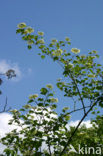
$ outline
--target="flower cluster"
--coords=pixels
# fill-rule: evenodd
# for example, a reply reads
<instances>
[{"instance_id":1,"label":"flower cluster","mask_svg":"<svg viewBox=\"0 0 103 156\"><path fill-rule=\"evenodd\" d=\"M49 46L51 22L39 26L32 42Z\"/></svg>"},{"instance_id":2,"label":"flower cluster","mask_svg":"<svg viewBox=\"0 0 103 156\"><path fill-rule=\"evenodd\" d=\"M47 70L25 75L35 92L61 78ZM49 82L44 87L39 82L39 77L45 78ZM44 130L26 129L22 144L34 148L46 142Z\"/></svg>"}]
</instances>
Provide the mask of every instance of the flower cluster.
<instances>
[{"instance_id":1,"label":"flower cluster","mask_svg":"<svg viewBox=\"0 0 103 156\"><path fill-rule=\"evenodd\" d=\"M26 27L26 24L25 23L21 23L16 26L20 29L22 29Z\"/></svg>"},{"instance_id":2,"label":"flower cluster","mask_svg":"<svg viewBox=\"0 0 103 156\"><path fill-rule=\"evenodd\" d=\"M56 98L50 98L50 102L55 103L59 102L58 101L58 99Z\"/></svg>"},{"instance_id":3,"label":"flower cluster","mask_svg":"<svg viewBox=\"0 0 103 156\"><path fill-rule=\"evenodd\" d=\"M65 37L65 40L68 42L71 40L67 37Z\"/></svg>"},{"instance_id":4,"label":"flower cluster","mask_svg":"<svg viewBox=\"0 0 103 156\"><path fill-rule=\"evenodd\" d=\"M30 95L29 98L30 99L34 99L38 97L38 94L32 94L34 95Z\"/></svg>"},{"instance_id":5,"label":"flower cluster","mask_svg":"<svg viewBox=\"0 0 103 156\"><path fill-rule=\"evenodd\" d=\"M53 56L62 56L60 55L64 52L63 51L62 49L58 49L53 51Z\"/></svg>"},{"instance_id":6,"label":"flower cluster","mask_svg":"<svg viewBox=\"0 0 103 156\"><path fill-rule=\"evenodd\" d=\"M58 41L56 39L52 39L53 44L54 43Z\"/></svg>"},{"instance_id":7,"label":"flower cluster","mask_svg":"<svg viewBox=\"0 0 103 156\"><path fill-rule=\"evenodd\" d=\"M44 44L44 42L45 44L44 39L40 39L36 42L39 44Z\"/></svg>"},{"instance_id":8,"label":"flower cluster","mask_svg":"<svg viewBox=\"0 0 103 156\"><path fill-rule=\"evenodd\" d=\"M34 29L30 27L29 27L25 30L25 34L29 33L29 34L34 32Z\"/></svg>"},{"instance_id":9,"label":"flower cluster","mask_svg":"<svg viewBox=\"0 0 103 156\"><path fill-rule=\"evenodd\" d=\"M71 51L76 54L80 53L80 49L74 48L72 48Z\"/></svg>"},{"instance_id":10,"label":"flower cluster","mask_svg":"<svg viewBox=\"0 0 103 156\"><path fill-rule=\"evenodd\" d=\"M44 32L42 32L38 31L38 35L43 36L44 36Z\"/></svg>"},{"instance_id":11,"label":"flower cluster","mask_svg":"<svg viewBox=\"0 0 103 156\"><path fill-rule=\"evenodd\" d=\"M31 40L27 41L28 46L29 45L31 45L35 42L32 40Z\"/></svg>"},{"instance_id":12,"label":"flower cluster","mask_svg":"<svg viewBox=\"0 0 103 156\"><path fill-rule=\"evenodd\" d=\"M53 89L53 86L51 84L47 84L46 87L50 89Z\"/></svg>"}]
</instances>

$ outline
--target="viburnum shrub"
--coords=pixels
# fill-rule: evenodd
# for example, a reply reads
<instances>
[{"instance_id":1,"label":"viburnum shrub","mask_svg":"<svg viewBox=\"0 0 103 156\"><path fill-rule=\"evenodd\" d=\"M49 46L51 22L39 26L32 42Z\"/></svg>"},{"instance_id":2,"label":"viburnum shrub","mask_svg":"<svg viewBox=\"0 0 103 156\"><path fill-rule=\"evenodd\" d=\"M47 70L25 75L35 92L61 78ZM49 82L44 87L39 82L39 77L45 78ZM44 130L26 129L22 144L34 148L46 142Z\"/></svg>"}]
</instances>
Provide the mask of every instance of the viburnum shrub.
<instances>
[{"instance_id":1,"label":"viburnum shrub","mask_svg":"<svg viewBox=\"0 0 103 156\"><path fill-rule=\"evenodd\" d=\"M62 78L57 80L56 84L59 89L64 93L64 96L68 98L68 103L67 107L63 108L62 112L58 115L55 110L57 106L58 99L54 97L53 87L50 83L40 90L40 94L34 94L30 96L27 104L23 106L23 108L19 110L11 110L13 119L8 124L16 124L18 128L13 130L9 133L1 140L2 144L7 146L4 151L6 155L15 155L31 156L40 155L51 156L55 155L60 156L75 155L75 153L69 153L69 146L71 143L76 147L77 143L87 143L88 141L86 137L89 137L89 141L90 145L93 145L93 142L98 143L100 142L99 136L97 135L97 131L99 132L100 123L97 129L95 123L100 120L102 122L102 117L98 115L103 106L103 67L96 59L100 57L95 50L91 51L87 55L81 54L80 49L71 47L71 43L69 37L65 37L65 41L59 41L56 39L52 39L50 43L47 45L42 31L35 32L32 27L28 26L24 23L20 23L16 32L21 35L23 40L27 42L27 46L29 50L36 46L41 50L38 54L43 59L47 56L59 64L62 69ZM70 121L70 114L75 113L80 113L81 110L83 115L79 122L77 126L68 129L68 121ZM96 119L92 123L92 128L88 129L84 127L79 128L83 121L87 116L91 112L96 115ZM68 110L69 104L69 99L72 99L73 106L74 110ZM86 135L83 140L82 134ZM91 138L92 131L94 139Z\"/></svg>"}]
</instances>

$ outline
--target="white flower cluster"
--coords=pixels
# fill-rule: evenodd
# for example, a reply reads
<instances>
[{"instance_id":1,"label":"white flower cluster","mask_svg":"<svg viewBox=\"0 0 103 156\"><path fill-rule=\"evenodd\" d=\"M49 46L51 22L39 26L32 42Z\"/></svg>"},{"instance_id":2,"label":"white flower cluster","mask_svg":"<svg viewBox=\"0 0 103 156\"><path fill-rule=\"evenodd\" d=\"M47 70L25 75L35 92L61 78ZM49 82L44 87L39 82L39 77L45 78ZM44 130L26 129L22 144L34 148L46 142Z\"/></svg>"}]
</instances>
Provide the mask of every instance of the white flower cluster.
<instances>
[{"instance_id":1,"label":"white flower cluster","mask_svg":"<svg viewBox=\"0 0 103 156\"><path fill-rule=\"evenodd\" d=\"M80 49L74 48L72 48L71 51L76 54L80 53Z\"/></svg>"},{"instance_id":2,"label":"white flower cluster","mask_svg":"<svg viewBox=\"0 0 103 156\"><path fill-rule=\"evenodd\" d=\"M48 84L45 86L49 89L53 89L53 86L50 84Z\"/></svg>"},{"instance_id":3,"label":"white flower cluster","mask_svg":"<svg viewBox=\"0 0 103 156\"><path fill-rule=\"evenodd\" d=\"M58 98L50 98L50 101L53 103L58 103Z\"/></svg>"},{"instance_id":4,"label":"white flower cluster","mask_svg":"<svg viewBox=\"0 0 103 156\"><path fill-rule=\"evenodd\" d=\"M60 55L64 52L63 51L62 49L56 49L58 50L54 50L52 55L55 56L62 56Z\"/></svg>"},{"instance_id":5,"label":"white flower cluster","mask_svg":"<svg viewBox=\"0 0 103 156\"><path fill-rule=\"evenodd\" d=\"M34 95L30 95L29 98L30 99L34 99L38 97L38 94L32 94Z\"/></svg>"}]
</instances>

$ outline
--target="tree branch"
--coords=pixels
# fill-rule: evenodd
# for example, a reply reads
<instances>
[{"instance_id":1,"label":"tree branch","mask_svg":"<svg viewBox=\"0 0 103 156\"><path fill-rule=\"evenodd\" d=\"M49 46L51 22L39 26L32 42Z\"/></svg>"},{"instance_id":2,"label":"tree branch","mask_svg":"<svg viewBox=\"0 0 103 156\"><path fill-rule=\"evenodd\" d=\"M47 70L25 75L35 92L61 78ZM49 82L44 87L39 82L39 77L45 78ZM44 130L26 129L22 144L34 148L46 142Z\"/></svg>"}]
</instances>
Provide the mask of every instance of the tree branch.
<instances>
[{"instance_id":1,"label":"tree branch","mask_svg":"<svg viewBox=\"0 0 103 156\"><path fill-rule=\"evenodd\" d=\"M81 102L83 107L84 113L85 115L86 112L84 102L82 97L81 96L77 83L76 83L74 78L71 73L70 71L71 80L72 79L77 89Z\"/></svg>"},{"instance_id":2,"label":"tree branch","mask_svg":"<svg viewBox=\"0 0 103 156\"><path fill-rule=\"evenodd\" d=\"M80 121L71 135L70 139L69 137L68 140L65 146L64 147L64 148L60 154L60 156L62 156L64 153L67 147L72 140L72 139L77 131L79 127L83 121L89 113L98 102L99 101L101 100L99 99L100 97L96 100L96 101L84 115ZM102 96L102 98L103 98L103 97Z\"/></svg>"},{"instance_id":3,"label":"tree branch","mask_svg":"<svg viewBox=\"0 0 103 156\"><path fill-rule=\"evenodd\" d=\"M79 108L70 112L68 113L70 114L77 111L83 110L85 108ZM90 107L92 106L86 106L85 109Z\"/></svg>"},{"instance_id":4,"label":"tree branch","mask_svg":"<svg viewBox=\"0 0 103 156\"><path fill-rule=\"evenodd\" d=\"M10 106L7 110L6 107L7 109L7 96L6 99L4 107L2 111L0 111L0 113L8 112L11 108Z\"/></svg>"}]
</instances>

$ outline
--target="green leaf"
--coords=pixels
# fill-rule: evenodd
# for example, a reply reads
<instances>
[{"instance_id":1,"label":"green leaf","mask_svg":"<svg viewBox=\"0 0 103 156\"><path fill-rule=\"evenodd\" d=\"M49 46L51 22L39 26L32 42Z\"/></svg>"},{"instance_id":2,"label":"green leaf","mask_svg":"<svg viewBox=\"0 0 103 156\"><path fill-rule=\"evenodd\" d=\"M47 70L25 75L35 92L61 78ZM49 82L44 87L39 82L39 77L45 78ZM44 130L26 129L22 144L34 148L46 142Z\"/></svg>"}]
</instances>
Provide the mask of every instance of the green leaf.
<instances>
[{"instance_id":1,"label":"green leaf","mask_svg":"<svg viewBox=\"0 0 103 156\"><path fill-rule=\"evenodd\" d=\"M30 103L35 102L33 101L35 100L31 99L27 102Z\"/></svg>"},{"instance_id":2,"label":"green leaf","mask_svg":"<svg viewBox=\"0 0 103 156\"><path fill-rule=\"evenodd\" d=\"M41 91L41 94L46 95L48 91L46 88L43 88L39 91Z\"/></svg>"},{"instance_id":3,"label":"green leaf","mask_svg":"<svg viewBox=\"0 0 103 156\"><path fill-rule=\"evenodd\" d=\"M45 57L45 55L41 55L41 58L44 59Z\"/></svg>"},{"instance_id":4,"label":"green leaf","mask_svg":"<svg viewBox=\"0 0 103 156\"><path fill-rule=\"evenodd\" d=\"M39 103L38 106L43 106L43 103Z\"/></svg>"},{"instance_id":5,"label":"green leaf","mask_svg":"<svg viewBox=\"0 0 103 156\"><path fill-rule=\"evenodd\" d=\"M55 94L51 93L49 94L47 95L49 96L53 96Z\"/></svg>"},{"instance_id":6,"label":"green leaf","mask_svg":"<svg viewBox=\"0 0 103 156\"><path fill-rule=\"evenodd\" d=\"M45 99L42 98L38 98L38 101L43 101Z\"/></svg>"},{"instance_id":7,"label":"green leaf","mask_svg":"<svg viewBox=\"0 0 103 156\"><path fill-rule=\"evenodd\" d=\"M33 48L32 47L31 45L28 45L28 48L29 50Z\"/></svg>"},{"instance_id":8,"label":"green leaf","mask_svg":"<svg viewBox=\"0 0 103 156\"><path fill-rule=\"evenodd\" d=\"M4 151L7 155L8 156L11 154L11 150L8 148L7 147Z\"/></svg>"},{"instance_id":9,"label":"green leaf","mask_svg":"<svg viewBox=\"0 0 103 156\"><path fill-rule=\"evenodd\" d=\"M93 111L92 114L95 114L95 111Z\"/></svg>"},{"instance_id":10,"label":"green leaf","mask_svg":"<svg viewBox=\"0 0 103 156\"><path fill-rule=\"evenodd\" d=\"M54 57L53 60L55 61L59 59L58 57Z\"/></svg>"},{"instance_id":11,"label":"green leaf","mask_svg":"<svg viewBox=\"0 0 103 156\"><path fill-rule=\"evenodd\" d=\"M69 108L70 107L65 107L61 110L64 112L68 110Z\"/></svg>"}]
</instances>

